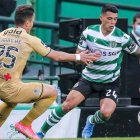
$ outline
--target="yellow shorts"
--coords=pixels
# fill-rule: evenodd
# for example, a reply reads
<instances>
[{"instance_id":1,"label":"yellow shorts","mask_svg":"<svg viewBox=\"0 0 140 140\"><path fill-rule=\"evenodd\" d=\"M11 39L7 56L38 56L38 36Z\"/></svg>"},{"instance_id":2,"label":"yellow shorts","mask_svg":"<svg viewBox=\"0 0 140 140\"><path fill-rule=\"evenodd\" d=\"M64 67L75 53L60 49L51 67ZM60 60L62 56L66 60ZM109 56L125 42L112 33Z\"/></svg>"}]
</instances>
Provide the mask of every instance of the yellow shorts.
<instances>
[{"instance_id":1,"label":"yellow shorts","mask_svg":"<svg viewBox=\"0 0 140 140\"><path fill-rule=\"evenodd\" d=\"M35 101L39 99L41 96L43 92L43 90L44 84L42 83L37 82L23 83L22 81L18 81L14 80L16 81L9 80L11 81L7 81L3 84L0 83L0 99L4 101L4 102L15 103L30 103Z\"/></svg>"}]
</instances>

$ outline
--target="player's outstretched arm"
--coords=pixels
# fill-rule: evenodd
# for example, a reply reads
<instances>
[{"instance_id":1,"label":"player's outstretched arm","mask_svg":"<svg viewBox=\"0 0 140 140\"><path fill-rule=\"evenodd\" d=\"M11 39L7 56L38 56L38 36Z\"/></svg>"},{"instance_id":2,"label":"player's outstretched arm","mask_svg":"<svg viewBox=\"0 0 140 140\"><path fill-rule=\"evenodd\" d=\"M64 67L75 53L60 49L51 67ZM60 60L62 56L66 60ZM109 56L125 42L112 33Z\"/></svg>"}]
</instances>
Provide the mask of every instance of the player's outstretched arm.
<instances>
[{"instance_id":1,"label":"player's outstretched arm","mask_svg":"<svg viewBox=\"0 0 140 140\"><path fill-rule=\"evenodd\" d=\"M72 54L60 51L56 51L52 49L51 52L46 56L49 58L59 62L75 61L81 61L86 64L88 65L90 63L97 60L98 58L97 56L92 53L88 53L88 51L84 51L79 53L80 54Z\"/></svg>"}]
</instances>

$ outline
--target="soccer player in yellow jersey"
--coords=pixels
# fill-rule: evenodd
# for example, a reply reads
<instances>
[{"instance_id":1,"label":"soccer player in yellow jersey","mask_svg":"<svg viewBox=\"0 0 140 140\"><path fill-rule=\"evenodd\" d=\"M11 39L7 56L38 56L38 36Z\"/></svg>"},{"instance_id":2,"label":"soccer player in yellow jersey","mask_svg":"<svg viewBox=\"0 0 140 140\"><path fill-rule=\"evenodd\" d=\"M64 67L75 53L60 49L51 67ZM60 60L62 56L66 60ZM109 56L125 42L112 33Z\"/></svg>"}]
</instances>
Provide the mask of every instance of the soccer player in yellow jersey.
<instances>
[{"instance_id":1,"label":"soccer player in yellow jersey","mask_svg":"<svg viewBox=\"0 0 140 140\"><path fill-rule=\"evenodd\" d=\"M29 112L20 122L16 123L15 128L20 132L29 138L39 139L32 129L31 125L33 121L46 111L49 106L53 103L56 98L57 92L53 86L51 85L34 82L27 83L23 83L21 80L22 73L27 61L29 56L33 51L45 57L52 59L56 61L81 61L88 65L91 61L95 61L98 57L97 55L94 55L86 51L79 54L71 54L54 50L46 45L38 38L29 34L30 30L32 29L35 15L34 14L34 10L31 6L27 5L22 5L17 8L15 14L15 27L9 28L0 33L0 99L4 102L0 106L0 127L4 123L6 119L14 107L19 103L28 103L35 102L32 109Z\"/></svg>"}]
</instances>

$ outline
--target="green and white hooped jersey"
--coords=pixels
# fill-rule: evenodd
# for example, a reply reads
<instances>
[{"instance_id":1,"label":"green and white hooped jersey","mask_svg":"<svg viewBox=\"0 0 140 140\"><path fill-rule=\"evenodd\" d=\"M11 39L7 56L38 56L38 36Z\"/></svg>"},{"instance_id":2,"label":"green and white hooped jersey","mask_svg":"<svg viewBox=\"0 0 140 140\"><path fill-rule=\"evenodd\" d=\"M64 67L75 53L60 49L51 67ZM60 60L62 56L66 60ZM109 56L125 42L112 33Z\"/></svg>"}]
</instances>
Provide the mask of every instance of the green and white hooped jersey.
<instances>
[{"instance_id":1,"label":"green and white hooped jersey","mask_svg":"<svg viewBox=\"0 0 140 140\"><path fill-rule=\"evenodd\" d=\"M122 50L124 50L131 54L132 53L134 53L137 49L138 47L130 37L130 36L123 32L123 31L116 27L115 26L113 30L109 35L105 36L103 35L101 31L101 25L93 25L89 26L84 30L82 34L79 42L78 47L81 50L89 50L89 52L93 52L93 53L97 52L101 54L101 55L100 59L95 62L94 62L88 66L86 66L84 70L82 72L82 76L86 79L90 81L98 82L103 83L107 83L112 82L117 79L120 75L121 64L122 62L124 51Z\"/></svg>"}]
</instances>

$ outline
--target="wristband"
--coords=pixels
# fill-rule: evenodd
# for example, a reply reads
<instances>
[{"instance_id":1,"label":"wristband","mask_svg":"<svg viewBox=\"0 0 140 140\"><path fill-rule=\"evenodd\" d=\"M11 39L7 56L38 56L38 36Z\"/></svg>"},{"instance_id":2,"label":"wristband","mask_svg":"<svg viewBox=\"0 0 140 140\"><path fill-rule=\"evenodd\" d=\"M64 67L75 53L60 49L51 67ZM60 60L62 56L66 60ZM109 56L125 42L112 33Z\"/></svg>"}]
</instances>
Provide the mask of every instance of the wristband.
<instances>
[{"instance_id":1,"label":"wristband","mask_svg":"<svg viewBox=\"0 0 140 140\"><path fill-rule=\"evenodd\" d=\"M80 54L75 54L76 56L76 61L80 61L81 59L81 58Z\"/></svg>"}]
</instances>

